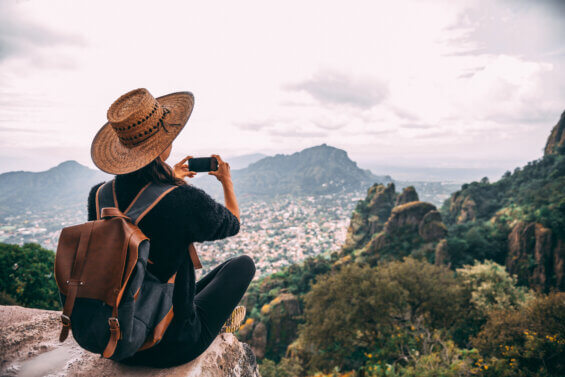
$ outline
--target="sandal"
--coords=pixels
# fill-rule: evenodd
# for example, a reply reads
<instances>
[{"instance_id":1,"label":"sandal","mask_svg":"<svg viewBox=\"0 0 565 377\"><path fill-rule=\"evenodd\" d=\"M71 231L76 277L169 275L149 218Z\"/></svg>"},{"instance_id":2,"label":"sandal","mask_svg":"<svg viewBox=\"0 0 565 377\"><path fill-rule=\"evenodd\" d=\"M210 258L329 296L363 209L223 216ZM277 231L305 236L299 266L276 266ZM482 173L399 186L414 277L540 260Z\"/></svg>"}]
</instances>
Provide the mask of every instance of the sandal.
<instances>
[{"instance_id":1,"label":"sandal","mask_svg":"<svg viewBox=\"0 0 565 377\"><path fill-rule=\"evenodd\" d=\"M239 329L245 317L246 313L246 308L243 306L237 306L233 311L230 316L222 327L221 332L224 333L232 333Z\"/></svg>"}]
</instances>

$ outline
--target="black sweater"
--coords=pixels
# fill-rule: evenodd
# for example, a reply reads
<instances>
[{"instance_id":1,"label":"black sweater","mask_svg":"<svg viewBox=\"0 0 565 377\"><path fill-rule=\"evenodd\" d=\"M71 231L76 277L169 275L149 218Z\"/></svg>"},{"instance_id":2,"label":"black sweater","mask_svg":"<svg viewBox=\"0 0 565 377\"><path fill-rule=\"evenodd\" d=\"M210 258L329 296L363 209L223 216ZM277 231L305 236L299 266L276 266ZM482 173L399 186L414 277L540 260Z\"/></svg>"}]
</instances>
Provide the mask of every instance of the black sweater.
<instances>
[{"instance_id":1,"label":"black sweater","mask_svg":"<svg viewBox=\"0 0 565 377\"><path fill-rule=\"evenodd\" d=\"M141 220L138 226L150 240L150 258L154 263L149 270L165 283L177 270L182 262L193 264L188 257L188 247L191 242L198 242L215 240L238 234L240 226L238 219L224 206L218 203L202 190L189 185L184 185L176 188L169 193ZM116 175L116 193L119 209L124 211L139 191L147 182L128 175ZM88 220L96 220L95 193L101 183L91 188L88 199Z\"/></svg>"}]
</instances>

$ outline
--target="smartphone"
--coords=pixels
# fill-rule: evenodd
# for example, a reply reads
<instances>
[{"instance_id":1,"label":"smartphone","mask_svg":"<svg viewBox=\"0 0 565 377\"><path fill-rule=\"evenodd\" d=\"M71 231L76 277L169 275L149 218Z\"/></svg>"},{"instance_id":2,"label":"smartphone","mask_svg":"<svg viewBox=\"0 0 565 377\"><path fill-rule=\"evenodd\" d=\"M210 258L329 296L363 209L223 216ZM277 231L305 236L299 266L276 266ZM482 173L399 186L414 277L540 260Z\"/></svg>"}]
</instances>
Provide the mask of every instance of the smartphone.
<instances>
[{"instance_id":1,"label":"smartphone","mask_svg":"<svg viewBox=\"0 0 565 377\"><path fill-rule=\"evenodd\" d=\"M214 157L205 157L203 158L193 158L188 161L188 165L189 171L199 172L203 172L216 171L218 168L218 160Z\"/></svg>"}]
</instances>

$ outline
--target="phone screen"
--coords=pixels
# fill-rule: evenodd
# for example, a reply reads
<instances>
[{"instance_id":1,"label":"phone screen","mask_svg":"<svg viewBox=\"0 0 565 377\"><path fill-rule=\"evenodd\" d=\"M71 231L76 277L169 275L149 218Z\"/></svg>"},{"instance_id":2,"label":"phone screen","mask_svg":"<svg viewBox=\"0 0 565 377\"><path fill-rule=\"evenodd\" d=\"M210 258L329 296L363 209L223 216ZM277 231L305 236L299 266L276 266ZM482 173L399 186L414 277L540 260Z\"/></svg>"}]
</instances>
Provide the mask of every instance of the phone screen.
<instances>
[{"instance_id":1,"label":"phone screen","mask_svg":"<svg viewBox=\"0 0 565 377\"><path fill-rule=\"evenodd\" d=\"M216 158L212 157L206 157L202 158L193 158L188 161L188 167L190 171L199 172L203 172L216 171L218 168L218 163Z\"/></svg>"}]
</instances>

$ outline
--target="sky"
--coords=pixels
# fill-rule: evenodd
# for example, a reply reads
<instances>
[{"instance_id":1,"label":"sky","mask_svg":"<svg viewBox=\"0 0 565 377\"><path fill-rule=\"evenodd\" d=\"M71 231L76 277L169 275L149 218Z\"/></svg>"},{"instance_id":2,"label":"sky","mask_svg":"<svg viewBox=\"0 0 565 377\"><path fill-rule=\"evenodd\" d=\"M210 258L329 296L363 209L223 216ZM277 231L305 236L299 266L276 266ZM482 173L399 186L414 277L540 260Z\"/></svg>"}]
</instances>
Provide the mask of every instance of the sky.
<instances>
[{"instance_id":1,"label":"sky","mask_svg":"<svg viewBox=\"0 0 565 377\"><path fill-rule=\"evenodd\" d=\"M115 99L129 90L144 86L156 97L177 91L192 91L196 104L188 124L174 142L170 164L189 154L194 156L292 153L322 143L345 149L351 158L378 173L388 173L393 167L505 171L542 156L546 139L565 107L565 6L562 0L471 0L451 1L429 0L361 1L172 1L0 0L0 173L15 170L41 171L71 159L93 168L89 143L106 120L106 110Z\"/></svg>"}]
</instances>

